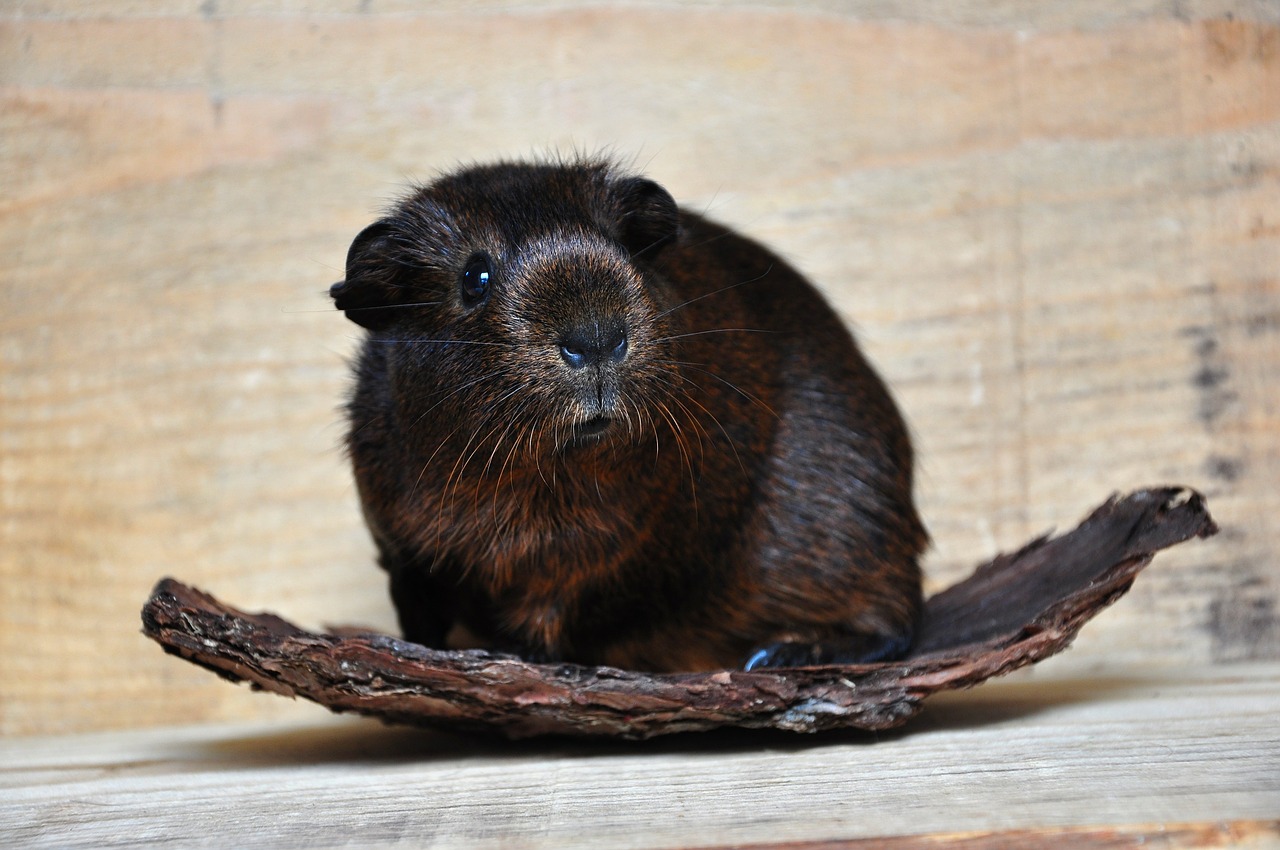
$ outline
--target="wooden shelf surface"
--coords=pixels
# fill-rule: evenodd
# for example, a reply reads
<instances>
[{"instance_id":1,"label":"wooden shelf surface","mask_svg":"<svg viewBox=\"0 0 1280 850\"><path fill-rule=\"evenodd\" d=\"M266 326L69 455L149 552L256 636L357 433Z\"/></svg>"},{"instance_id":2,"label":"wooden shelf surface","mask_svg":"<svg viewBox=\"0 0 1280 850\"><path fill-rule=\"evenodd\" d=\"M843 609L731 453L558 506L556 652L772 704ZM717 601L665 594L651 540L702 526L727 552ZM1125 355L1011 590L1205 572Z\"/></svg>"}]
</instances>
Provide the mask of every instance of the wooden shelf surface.
<instances>
[{"instance_id":1,"label":"wooden shelf surface","mask_svg":"<svg viewBox=\"0 0 1280 850\"><path fill-rule=\"evenodd\" d=\"M0 754L0 844L29 847L191 846L288 847L708 847L796 843L800 847L862 846L862 839L917 836L921 845L1005 846L1034 834L1072 846L1134 846L1162 838L1155 846L1280 846L1280 663L1238 665L1190 673L1168 670L1091 678L1021 677L934 699L906 730L873 736L718 733L633 744L548 740L517 742L383 726L368 720L322 716L301 725L221 725L3 740Z\"/></svg>"}]
</instances>

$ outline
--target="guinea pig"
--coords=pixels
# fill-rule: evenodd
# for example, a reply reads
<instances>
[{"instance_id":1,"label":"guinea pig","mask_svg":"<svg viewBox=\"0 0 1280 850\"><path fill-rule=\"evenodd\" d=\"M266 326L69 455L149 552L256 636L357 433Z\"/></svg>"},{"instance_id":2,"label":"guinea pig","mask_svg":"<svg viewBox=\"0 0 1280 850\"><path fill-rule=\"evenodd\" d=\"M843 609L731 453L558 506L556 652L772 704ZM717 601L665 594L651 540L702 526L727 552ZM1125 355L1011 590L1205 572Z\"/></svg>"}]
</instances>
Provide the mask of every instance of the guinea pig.
<instances>
[{"instance_id":1,"label":"guinea pig","mask_svg":"<svg viewBox=\"0 0 1280 850\"><path fill-rule=\"evenodd\" d=\"M343 279L330 289L337 308L368 331L354 365L347 445L363 510L406 640L444 649L464 635L536 662L566 661L657 672L868 663L899 657L910 649L921 610L920 555L928 539L912 497L913 451L901 414L847 329L813 286L768 248L679 206L661 186L603 159L468 166L419 188L354 238Z\"/></svg>"}]
</instances>

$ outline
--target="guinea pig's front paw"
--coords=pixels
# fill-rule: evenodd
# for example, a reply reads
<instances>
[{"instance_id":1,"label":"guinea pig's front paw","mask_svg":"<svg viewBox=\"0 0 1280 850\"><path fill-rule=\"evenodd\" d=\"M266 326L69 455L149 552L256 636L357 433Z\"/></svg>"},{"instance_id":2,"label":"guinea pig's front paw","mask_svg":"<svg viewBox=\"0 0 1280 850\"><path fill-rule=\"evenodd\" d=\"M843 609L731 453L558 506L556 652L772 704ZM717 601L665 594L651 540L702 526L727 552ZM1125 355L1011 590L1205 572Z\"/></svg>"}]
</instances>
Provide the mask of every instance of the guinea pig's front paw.
<instances>
[{"instance_id":1,"label":"guinea pig's front paw","mask_svg":"<svg viewBox=\"0 0 1280 850\"><path fill-rule=\"evenodd\" d=\"M744 664L743 669L748 671L765 668L800 667L823 663L823 648L821 644L806 642L787 642L774 643L764 646L750 655Z\"/></svg>"},{"instance_id":2,"label":"guinea pig's front paw","mask_svg":"<svg viewBox=\"0 0 1280 850\"><path fill-rule=\"evenodd\" d=\"M815 642L783 641L768 644L751 654L744 664L744 670L822 665L851 665L880 663L900 658L908 652L912 643L911 633L897 635L853 634L836 636Z\"/></svg>"},{"instance_id":3,"label":"guinea pig's front paw","mask_svg":"<svg viewBox=\"0 0 1280 850\"><path fill-rule=\"evenodd\" d=\"M513 657L530 664L555 664L563 660L560 654L553 652L545 647L532 646L514 641L498 641L487 647L489 653Z\"/></svg>"}]
</instances>

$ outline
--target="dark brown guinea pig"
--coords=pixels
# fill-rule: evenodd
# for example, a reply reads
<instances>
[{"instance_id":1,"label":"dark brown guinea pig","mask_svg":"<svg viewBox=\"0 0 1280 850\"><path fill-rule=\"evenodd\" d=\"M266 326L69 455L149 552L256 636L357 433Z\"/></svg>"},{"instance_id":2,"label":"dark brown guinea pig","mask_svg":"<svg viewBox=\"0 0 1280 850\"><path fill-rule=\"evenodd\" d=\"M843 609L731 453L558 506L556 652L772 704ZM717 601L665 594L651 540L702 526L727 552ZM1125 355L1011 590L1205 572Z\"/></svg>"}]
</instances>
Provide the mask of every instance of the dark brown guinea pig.
<instances>
[{"instance_id":1,"label":"dark brown guinea pig","mask_svg":"<svg viewBox=\"0 0 1280 850\"><path fill-rule=\"evenodd\" d=\"M662 187L601 160L470 167L423 186L354 239L343 280L330 290L338 308L369 331L357 362L348 441L359 493L406 639L439 648L464 630L490 646L541 661L562 660L654 671L868 662L900 656L910 647L922 600L918 559L927 538L912 501L912 449L902 420L885 387L834 313L810 284L768 249L678 207Z\"/></svg>"}]
</instances>

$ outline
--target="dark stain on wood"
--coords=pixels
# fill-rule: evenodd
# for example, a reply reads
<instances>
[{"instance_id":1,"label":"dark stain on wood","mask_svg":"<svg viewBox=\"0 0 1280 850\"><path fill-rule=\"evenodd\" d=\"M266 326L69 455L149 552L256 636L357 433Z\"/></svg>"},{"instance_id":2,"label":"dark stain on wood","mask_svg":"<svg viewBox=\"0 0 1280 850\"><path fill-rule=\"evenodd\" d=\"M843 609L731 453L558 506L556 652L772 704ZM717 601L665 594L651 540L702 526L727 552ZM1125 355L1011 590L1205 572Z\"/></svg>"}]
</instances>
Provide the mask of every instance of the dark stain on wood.
<instances>
[{"instance_id":1,"label":"dark stain on wood","mask_svg":"<svg viewBox=\"0 0 1280 850\"><path fill-rule=\"evenodd\" d=\"M1229 484L1237 482L1245 472L1242 459L1213 454L1208 457L1205 462L1205 469L1209 476L1221 482Z\"/></svg>"},{"instance_id":2,"label":"dark stain on wood","mask_svg":"<svg viewBox=\"0 0 1280 850\"><path fill-rule=\"evenodd\" d=\"M1277 615L1276 604L1267 583L1256 575L1235 585L1211 602L1209 608L1209 629L1212 640L1212 653L1214 661L1220 663L1255 660L1271 657L1270 648L1280 641L1280 619Z\"/></svg>"},{"instance_id":3,"label":"dark stain on wood","mask_svg":"<svg viewBox=\"0 0 1280 850\"><path fill-rule=\"evenodd\" d=\"M1197 391L1198 404L1196 417L1206 429L1212 429L1238 398L1238 394L1229 386L1231 374L1227 359L1223 353L1214 328L1198 325L1185 328L1182 335L1193 340L1193 348L1196 358L1196 367L1190 380Z\"/></svg>"},{"instance_id":4,"label":"dark stain on wood","mask_svg":"<svg viewBox=\"0 0 1280 850\"><path fill-rule=\"evenodd\" d=\"M1245 331L1250 338L1254 338L1269 334L1276 333L1280 328L1280 311L1273 312L1259 312L1249 315L1244 322ZM1280 235L1280 228L1276 228L1278 237Z\"/></svg>"}]
</instances>

